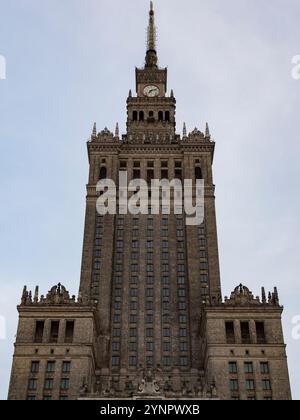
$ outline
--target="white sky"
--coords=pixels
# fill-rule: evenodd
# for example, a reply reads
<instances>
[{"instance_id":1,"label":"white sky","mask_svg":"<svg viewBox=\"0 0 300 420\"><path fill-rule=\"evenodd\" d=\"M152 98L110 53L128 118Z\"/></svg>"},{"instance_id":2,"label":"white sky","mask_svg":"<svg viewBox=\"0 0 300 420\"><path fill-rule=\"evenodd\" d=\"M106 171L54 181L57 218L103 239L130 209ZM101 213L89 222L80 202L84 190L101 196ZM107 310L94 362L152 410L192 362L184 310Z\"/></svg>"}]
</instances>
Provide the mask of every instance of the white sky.
<instances>
[{"instance_id":1,"label":"white sky","mask_svg":"<svg viewBox=\"0 0 300 420\"><path fill-rule=\"evenodd\" d=\"M17 319L16 307L25 283L32 288L39 283L44 294L52 285L62 282L72 293L76 293L79 283L85 199L88 166L85 141L90 134L93 122L97 121L99 130L106 126L112 129L119 120L121 132L125 132L126 100L129 88L134 89L134 67L142 65L145 53L145 31L147 24L148 0L42 0L0 0L0 54L7 60L7 80L0 80L0 189L2 196L0 210L0 315L6 318L7 340L0 340L0 398L6 399ZM214 168L215 175L222 280L224 296L242 281L258 295L263 284L268 290L278 285L281 301L285 305L284 324L294 398L300 398L300 364L298 358L300 342L292 338L292 318L300 313L299 300L300 199L299 194L299 126L300 82L291 77L292 57L300 54L299 0L158 0L154 3L157 15L159 60L161 65L169 67L169 89L173 88L177 99L177 128L180 133L185 120L190 131L196 126L203 130L207 120L217 144Z\"/></svg>"}]
</instances>

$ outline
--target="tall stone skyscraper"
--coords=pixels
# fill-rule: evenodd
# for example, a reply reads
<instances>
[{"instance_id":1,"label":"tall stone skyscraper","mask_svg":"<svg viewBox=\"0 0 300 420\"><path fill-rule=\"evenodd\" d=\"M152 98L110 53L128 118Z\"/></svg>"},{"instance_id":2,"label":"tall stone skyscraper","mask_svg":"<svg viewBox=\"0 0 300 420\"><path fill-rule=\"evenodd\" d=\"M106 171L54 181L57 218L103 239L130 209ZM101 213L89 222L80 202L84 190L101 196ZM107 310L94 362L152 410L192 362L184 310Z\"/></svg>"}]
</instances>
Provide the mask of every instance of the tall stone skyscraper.
<instances>
[{"instance_id":1,"label":"tall stone skyscraper","mask_svg":"<svg viewBox=\"0 0 300 420\"><path fill-rule=\"evenodd\" d=\"M223 299L221 294L213 176L212 169L215 146L207 124L204 133L196 128L188 134L185 126L181 137L176 131L176 100L172 91L168 95L167 82L167 69L158 67L153 6L151 2L148 33L148 45L144 68L136 70L136 94L129 93L127 101L127 133L120 137L118 125L114 134L106 128L98 134L95 124L88 146L90 169L88 186L80 290L78 298L71 297L63 285L54 286L46 296L39 296L38 287L33 295L24 288L21 304L18 308L20 317L8 399L110 399L140 399L147 397L166 399L291 399L286 355L281 323L282 310L276 289L267 296L263 288L261 298L254 297L247 287L239 285L229 298ZM129 180L142 178L150 184L153 179L205 180L205 221L199 226L187 226L185 215L150 214L122 214L118 201L117 215L99 215L95 206L100 194L95 188L99 180L112 179L118 187L120 177L126 171Z\"/></svg>"}]
</instances>

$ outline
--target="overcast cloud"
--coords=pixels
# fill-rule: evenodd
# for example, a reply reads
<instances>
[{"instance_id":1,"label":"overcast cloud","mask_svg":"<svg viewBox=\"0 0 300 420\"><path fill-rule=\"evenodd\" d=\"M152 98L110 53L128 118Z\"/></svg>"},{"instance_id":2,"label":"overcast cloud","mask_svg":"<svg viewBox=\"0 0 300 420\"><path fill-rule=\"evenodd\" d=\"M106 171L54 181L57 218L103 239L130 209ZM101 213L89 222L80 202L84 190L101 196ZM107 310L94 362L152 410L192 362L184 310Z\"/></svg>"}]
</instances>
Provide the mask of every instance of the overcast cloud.
<instances>
[{"instance_id":1,"label":"overcast cloud","mask_svg":"<svg viewBox=\"0 0 300 420\"><path fill-rule=\"evenodd\" d=\"M79 282L88 163L85 143L90 134L93 122L97 121L99 131L105 126L113 129L117 120L125 133L126 100L129 89L135 89L134 66L142 66L145 53L145 30L147 23L148 0L9 0L0 0L0 53L7 61L6 80L0 80L0 187L1 195L0 218L0 315L6 318L7 340L0 340L0 398L6 399L17 323L17 307L24 284L32 288L38 283L44 294L52 285L62 282L73 293L77 292ZM300 81L292 79L292 57L300 54L300 0L156 0L155 5L157 13L158 39L160 65L169 67L169 89L173 88L177 99L177 128L180 133L185 120L190 131L196 126L203 130L207 120L217 144L214 166L216 190L222 282L224 295L228 294L241 281L258 294L262 285L269 289L278 286L282 303L285 307L284 324L294 398L300 398L300 341L292 339L292 317L299 315L300 229L299 165L300 145L299 131Z\"/></svg>"}]
</instances>

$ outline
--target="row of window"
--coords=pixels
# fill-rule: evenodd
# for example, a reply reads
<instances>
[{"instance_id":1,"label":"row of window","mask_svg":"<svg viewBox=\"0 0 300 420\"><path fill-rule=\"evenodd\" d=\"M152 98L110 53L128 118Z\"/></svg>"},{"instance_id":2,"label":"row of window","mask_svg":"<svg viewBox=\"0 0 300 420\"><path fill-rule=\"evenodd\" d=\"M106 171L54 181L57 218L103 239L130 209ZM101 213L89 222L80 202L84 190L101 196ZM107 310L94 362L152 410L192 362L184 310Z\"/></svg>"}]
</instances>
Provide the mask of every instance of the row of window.
<instances>
[{"instance_id":1,"label":"row of window","mask_svg":"<svg viewBox=\"0 0 300 420\"><path fill-rule=\"evenodd\" d=\"M132 114L132 120L135 121L145 121L146 117L148 119L155 120L155 116L159 122L169 122L170 120L170 111L164 111L166 112L160 111L158 112L157 117L154 112L155 111L149 111L147 114L143 111L133 111Z\"/></svg>"},{"instance_id":2,"label":"row of window","mask_svg":"<svg viewBox=\"0 0 300 420\"><path fill-rule=\"evenodd\" d=\"M248 391L255 391L256 389L256 385L254 380L252 379L247 379L245 382L245 389ZM239 391L239 383L238 379L230 379L229 383L230 389L232 392L237 391ZM271 381L269 379L265 379L261 381L261 383L262 389L265 391L271 391L272 389Z\"/></svg>"},{"instance_id":3,"label":"row of window","mask_svg":"<svg viewBox=\"0 0 300 420\"><path fill-rule=\"evenodd\" d=\"M267 362L261 362L260 365L260 373L263 375L268 375L270 372L269 367L269 363ZM249 374L253 374L254 372L254 367L253 362L245 362L244 365L244 373ZM238 372L238 367L237 362L230 362L229 365L229 373L232 374L237 374Z\"/></svg>"},{"instance_id":4,"label":"row of window","mask_svg":"<svg viewBox=\"0 0 300 420\"><path fill-rule=\"evenodd\" d=\"M60 321L51 321L50 328L50 333L47 341L50 343L56 343L58 342L60 327ZM45 327L45 321L36 321L34 340L35 343L42 343L44 339ZM66 321L65 326L64 343L73 343L74 333L75 321Z\"/></svg>"},{"instance_id":5,"label":"row of window","mask_svg":"<svg viewBox=\"0 0 300 420\"><path fill-rule=\"evenodd\" d=\"M140 318L136 315L129 315L129 323L132 324L137 324L139 319ZM154 315L150 314L152 315L146 315L145 318L145 323L148 324L153 324L154 322ZM119 314L115 314L114 317L114 323L116 324L120 324L122 320L122 316ZM168 314L164 315L163 314L162 321L164 323L170 323L171 321L171 316ZM187 316L185 315L179 315L179 323L182 324L186 324L187 322Z\"/></svg>"},{"instance_id":6,"label":"row of window","mask_svg":"<svg viewBox=\"0 0 300 420\"><path fill-rule=\"evenodd\" d=\"M135 341L128 343L128 350L131 352L137 352L138 348L138 343ZM150 341L149 341L145 343L145 347L147 352L154 352L155 350L155 343ZM113 341L112 344L112 351L115 352L119 352L121 349L121 343L118 341ZM172 351L172 347L171 342L163 342L163 352L170 352ZM180 352L188 352L188 343L186 342L180 342Z\"/></svg>"},{"instance_id":7,"label":"row of window","mask_svg":"<svg viewBox=\"0 0 300 420\"><path fill-rule=\"evenodd\" d=\"M156 304L152 301L149 301L145 302L145 307L147 311L154 311L155 305ZM133 301L129 303L129 309L133 311L134 311L138 310L139 304L137 301ZM187 310L188 306L186 302L179 302L178 305L178 309L182 311L183 311ZM115 302L114 307L115 311L120 311L122 308L122 303L120 302ZM171 307L169 302L164 302L162 306L164 310L170 310L170 306ZM134 289L132 290L136 290L138 289Z\"/></svg>"},{"instance_id":8,"label":"row of window","mask_svg":"<svg viewBox=\"0 0 300 420\"><path fill-rule=\"evenodd\" d=\"M121 337L122 335L122 330L119 328L113 328L112 335L114 337ZM154 337L154 328L146 328L145 334L147 338ZM163 337L172 337L172 333L170 328L163 328L163 334L162 332ZM130 328L129 331L129 337L136 337L138 336L138 332L137 328ZM186 328L180 328L179 331L179 336L182 337L187 337L188 333Z\"/></svg>"},{"instance_id":9,"label":"row of window","mask_svg":"<svg viewBox=\"0 0 300 420\"><path fill-rule=\"evenodd\" d=\"M243 322L240 322L240 331L242 344L252 344L252 339L250 329L250 324L247 320ZM235 322L226 322L225 324L226 336L227 344L235 344L237 335L235 329ZM259 344L266 344L266 338L264 322L257 321L255 324L256 342Z\"/></svg>"},{"instance_id":10,"label":"row of window","mask_svg":"<svg viewBox=\"0 0 300 420\"><path fill-rule=\"evenodd\" d=\"M30 401L36 401L37 399L35 395L28 395L27 400ZM51 401L53 399L51 395L45 395L43 398L44 401ZM69 399L67 395L61 395L59 398L60 401L67 401Z\"/></svg>"},{"instance_id":11,"label":"row of window","mask_svg":"<svg viewBox=\"0 0 300 420\"><path fill-rule=\"evenodd\" d=\"M162 358L162 362L163 366L167 367L171 367L174 360L171 356L165 356ZM138 357L136 356L129 356L128 361L129 366L132 367L137 367L138 365ZM188 357L183 357L183 356L179 358L179 363L181 367L186 367L190 364L189 363ZM112 367L116 367L120 365L120 357L118 356L113 356L112 359ZM149 365L154 365L154 357L152 356L147 356L146 359L146 364Z\"/></svg>"},{"instance_id":12,"label":"row of window","mask_svg":"<svg viewBox=\"0 0 300 420\"><path fill-rule=\"evenodd\" d=\"M54 386L54 379L50 378L46 378L44 381L44 390L49 391L53 390ZM60 389L63 390L69 390L70 386L70 379L68 378L62 378L60 381ZM37 390L38 380L36 379L30 378L28 384L28 390L31 391L35 391Z\"/></svg>"},{"instance_id":13,"label":"row of window","mask_svg":"<svg viewBox=\"0 0 300 420\"><path fill-rule=\"evenodd\" d=\"M55 373L56 363L55 361L48 361L46 365L46 373ZM34 374L39 373L40 369L40 362L36 361L33 361L31 364L31 373ZM71 362L64 361L62 364L62 373L70 373L71 369Z\"/></svg>"}]
</instances>

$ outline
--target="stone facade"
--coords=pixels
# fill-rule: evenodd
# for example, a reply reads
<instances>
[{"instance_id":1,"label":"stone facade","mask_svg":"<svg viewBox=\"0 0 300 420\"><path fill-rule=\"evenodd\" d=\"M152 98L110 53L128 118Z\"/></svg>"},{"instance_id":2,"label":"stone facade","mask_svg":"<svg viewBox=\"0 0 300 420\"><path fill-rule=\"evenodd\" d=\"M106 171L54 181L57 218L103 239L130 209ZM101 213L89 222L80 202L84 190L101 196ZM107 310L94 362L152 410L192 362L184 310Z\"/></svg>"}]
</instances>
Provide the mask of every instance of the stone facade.
<instances>
[{"instance_id":1,"label":"stone facade","mask_svg":"<svg viewBox=\"0 0 300 420\"><path fill-rule=\"evenodd\" d=\"M215 146L208 127L202 132L196 128L189 134L184 126L182 137L176 133L176 101L173 91L167 95L167 69L158 68L155 44L154 12L151 6L148 36L149 43L144 69L136 69L136 97L130 90L127 102L127 133L120 137L118 124L114 134L106 128L99 133L95 124L88 145L90 170L88 186L80 288L78 299L70 296L62 285L54 286L46 296L39 296L38 288L33 295L25 287L19 309L20 317L8 399L122 399L156 397L160 399L291 399L285 348L281 325L281 309L277 289L266 298L264 290L261 299L255 298L246 287L239 286L228 300L222 298L220 277L215 207L215 189L212 169ZM95 207L100 194L96 188L99 180L109 178L118 186L120 173L127 171L128 181L142 177L150 185L153 179L205 180L205 218L202 226L187 226L185 215L135 215L124 214L100 216ZM122 197L120 192L117 202L120 211Z\"/></svg>"}]
</instances>

